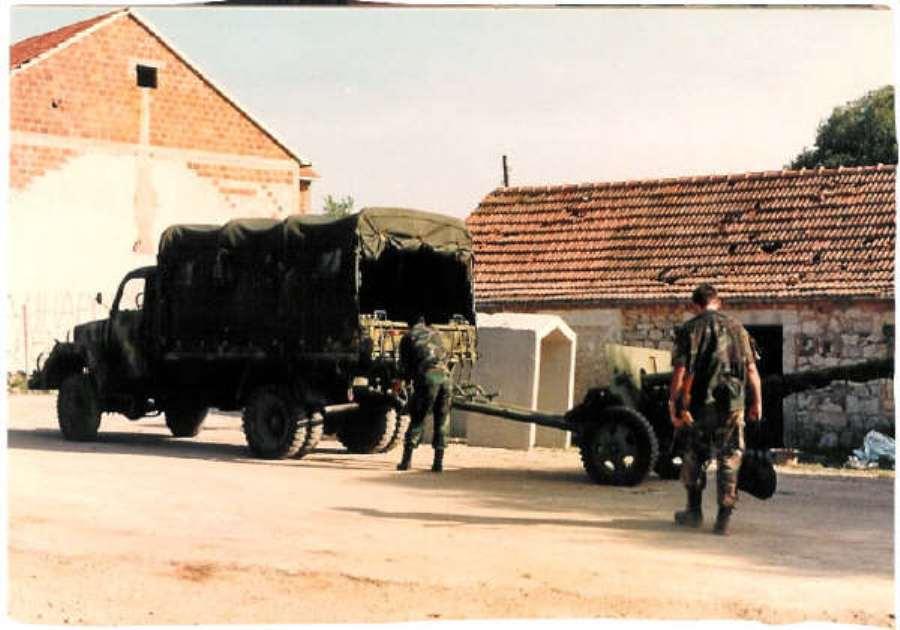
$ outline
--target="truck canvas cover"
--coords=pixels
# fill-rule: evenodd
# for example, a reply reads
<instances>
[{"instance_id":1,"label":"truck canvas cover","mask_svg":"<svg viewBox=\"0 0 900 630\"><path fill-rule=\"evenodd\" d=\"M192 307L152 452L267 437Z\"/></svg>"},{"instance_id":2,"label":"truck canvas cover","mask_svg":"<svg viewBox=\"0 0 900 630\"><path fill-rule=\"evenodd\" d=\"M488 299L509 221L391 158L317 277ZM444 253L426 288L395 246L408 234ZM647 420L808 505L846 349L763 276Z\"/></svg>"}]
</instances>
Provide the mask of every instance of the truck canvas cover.
<instances>
[{"instance_id":1,"label":"truck canvas cover","mask_svg":"<svg viewBox=\"0 0 900 630\"><path fill-rule=\"evenodd\" d=\"M368 208L347 217L335 219L319 216L293 216L284 220L260 219L234 220L223 226L173 225L162 234L158 255L169 342L197 340L226 332L234 343L268 343L274 338L309 352L353 351L359 332L359 315L381 312L388 320L410 322L421 316L434 323L446 323L456 314L474 324L472 241L462 220L426 212L396 208Z\"/></svg>"}]
</instances>

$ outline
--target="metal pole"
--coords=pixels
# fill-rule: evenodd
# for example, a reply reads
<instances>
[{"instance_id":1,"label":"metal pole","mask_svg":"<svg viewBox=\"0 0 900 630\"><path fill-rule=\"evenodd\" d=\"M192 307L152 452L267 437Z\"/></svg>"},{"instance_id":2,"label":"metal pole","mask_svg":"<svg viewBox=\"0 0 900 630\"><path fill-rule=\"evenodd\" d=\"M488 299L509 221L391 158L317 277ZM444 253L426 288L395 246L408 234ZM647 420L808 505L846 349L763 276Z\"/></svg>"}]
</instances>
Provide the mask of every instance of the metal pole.
<instances>
[{"instance_id":1,"label":"metal pole","mask_svg":"<svg viewBox=\"0 0 900 630\"><path fill-rule=\"evenodd\" d=\"M460 397L454 397L452 404L453 408L475 412L508 420L535 424L565 430L572 430L571 425L562 414L551 414L519 407L509 404L498 404L477 402Z\"/></svg>"},{"instance_id":2,"label":"metal pole","mask_svg":"<svg viewBox=\"0 0 900 630\"><path fill-rule=\"evenodd\" d=\"M507 156L503 154L502 159L503 181L503 187L509 187L509 173L508 169Z\"/></svg>"},{"instance_id":3,"label":"metal pole","mask_svg":"<svg viewBox=\"0 0 900 630\"><path fill-rule=\"evenodd\" d=\"M24 331L24 356L25 370L27 374L29 365L28 355L28 348L29 344L28 333L27 306L24 302L22 305L23 333Z\"/></svg>"}]
</instances>

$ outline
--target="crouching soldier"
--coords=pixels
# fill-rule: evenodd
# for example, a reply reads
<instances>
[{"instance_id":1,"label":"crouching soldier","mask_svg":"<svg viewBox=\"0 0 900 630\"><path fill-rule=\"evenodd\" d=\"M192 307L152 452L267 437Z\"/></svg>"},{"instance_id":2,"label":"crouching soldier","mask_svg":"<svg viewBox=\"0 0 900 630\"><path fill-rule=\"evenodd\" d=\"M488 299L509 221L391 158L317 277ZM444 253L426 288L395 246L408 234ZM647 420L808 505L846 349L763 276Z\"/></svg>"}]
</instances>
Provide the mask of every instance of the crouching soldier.
<instances>
[{"instance_id":1,"label":"crouching soldier","mask_svg":"<svg viewBox=\"0 0 900 630\"><path fill-rule=\"evenodd\" d=\"M410 469L413 452L421 440L425 420L429 414L433 414L434 425L433 438L434 457L432 471L442 473L444 452L449 427L452 396L452 381L448 361L448 354L439 333L425 324L423 317L401 339L400 350L400 367L405 377L413 382L413 392L409 402L411 420L405 439L402 459L397 467L398 471Z\"/></svg>"}]
</instances>

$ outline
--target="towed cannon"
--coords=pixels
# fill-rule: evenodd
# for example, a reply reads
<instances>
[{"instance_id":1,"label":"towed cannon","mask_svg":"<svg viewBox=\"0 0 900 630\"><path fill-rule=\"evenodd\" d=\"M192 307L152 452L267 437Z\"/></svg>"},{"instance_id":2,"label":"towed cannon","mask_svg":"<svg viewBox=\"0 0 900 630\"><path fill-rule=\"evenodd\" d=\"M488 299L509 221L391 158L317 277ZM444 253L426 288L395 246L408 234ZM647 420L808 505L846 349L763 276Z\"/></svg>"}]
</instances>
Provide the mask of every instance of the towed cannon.
<instances>
[{"instance_id":1,"label":"towed cannon","mask_svg":"<svg viewBox=\"0 0 900 630\"><path fill-rule=\"evenodd\" d=\"M762 378L762 390L763 400L781 400L793 394L825 387L836 381L864 382L880 378L892 378L894 371L893 358L871 360L848 365L805 370L786 374L772 375ZM680 444L669 420L667 408L668 392L671 372L644 375L641 381L637 404L641 412L651 421L660 443L660 455L654 469L661 478L673 479L679 476L683 448Z\"/></svg>"},{"instance_id":2,"label":"towed cannon","mask_svg":"<svg viewBox=\"0 0 900 630\"><path fill-rule=\"evenodd\" d=\"M452 404L455 408L513 421L530 423L570 431L573 443L579 448L582 463L588 475L595 483L622 486L638 485L652 469L663 479L676 479L680 470L682 449L669 419L667 405L671 372L648 373L642 369L636 373L623 369L614 373L610 386L590 389L580 403L565 413L559 414L537 411L514 405L497 403L481 387L471 384L458 385ZM809 370L788 374L771 376L763 379L763 397L783 398L794 393L824 387L834 381L851 381L860 382L893 376L893 359L880 359L844 366Z\"/></svg>"}]
</instances>

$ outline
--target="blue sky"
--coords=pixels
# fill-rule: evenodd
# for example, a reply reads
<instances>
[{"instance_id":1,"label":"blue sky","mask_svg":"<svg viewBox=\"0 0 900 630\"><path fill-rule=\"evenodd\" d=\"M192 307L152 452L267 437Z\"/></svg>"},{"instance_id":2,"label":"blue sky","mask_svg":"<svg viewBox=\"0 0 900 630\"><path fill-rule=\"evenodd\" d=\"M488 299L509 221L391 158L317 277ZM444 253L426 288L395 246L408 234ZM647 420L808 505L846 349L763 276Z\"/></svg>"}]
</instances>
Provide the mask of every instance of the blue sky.
<instances>
[{"instance_id":1,"label":"blue sky","mask_svg":"<svg viewBox=\"0 0 900 630\"><path fill-rule=\"evenodd\" d=\"M137 9L176 47L299 154L311 160L323 178L314 185L313 208L320 209L325 194L353 196L357 205L400 205L466 216L501 179L501 154L508 154L514 186L679 176L779 169L814 138L817 125L834 107L894 80L891 11L858 9L692 9L638 8L520 9L177 8L156 6ZM13 7L9 33L13 41L110 10L106 8L42 7Z\"/></svg>"}]
</instances>

